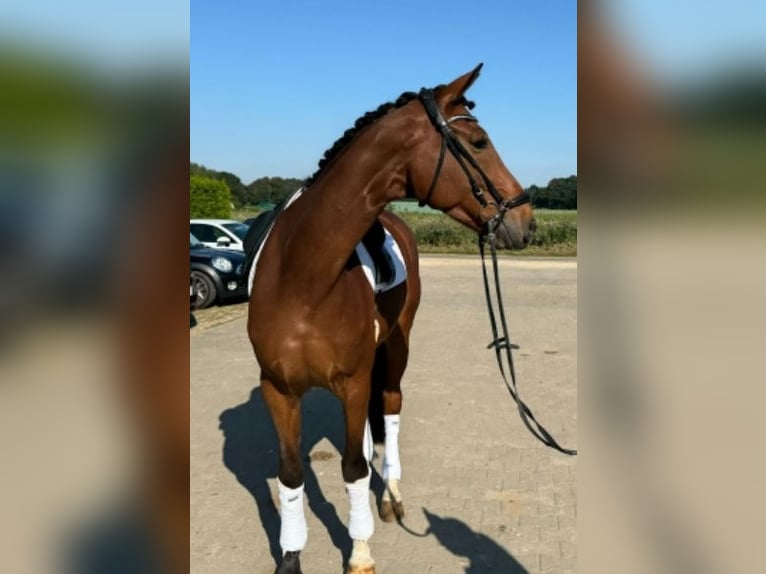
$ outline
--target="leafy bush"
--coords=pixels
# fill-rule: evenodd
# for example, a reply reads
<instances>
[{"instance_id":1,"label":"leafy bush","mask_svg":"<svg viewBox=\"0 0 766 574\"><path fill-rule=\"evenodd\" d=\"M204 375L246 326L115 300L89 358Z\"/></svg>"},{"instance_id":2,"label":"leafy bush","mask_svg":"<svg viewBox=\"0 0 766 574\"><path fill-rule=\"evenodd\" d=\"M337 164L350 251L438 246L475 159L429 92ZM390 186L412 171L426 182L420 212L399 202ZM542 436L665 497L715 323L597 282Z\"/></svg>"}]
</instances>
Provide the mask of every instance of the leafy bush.
<instances>
[{"instance_id":1,"label":"leafy bush","mask_svg":"<svg viewBox=\"0 0 766 574\"><path fill-rule=\"evenodd\" d=\"M454 221L442 216L425 215L418 217L409 216L408 221L412 227L419 244L442 247L466 245L476 242L475 233Z\"/></svg>"},{"instance_id":2,"label":"leafy bush","mask_svg":"<svg viewBox=\"0 0 766 574\"><path fill-rule=\"evenodd\" d=\"M577 240L577 232L576 221L565 219L555 219L537 216L537 229L531 244L537 246L549 246L557 244L576 244Z\"/></svg>"},{"instance_id":3,"label":"leafy bush","mask_svg":"<svg viewBox=\"0 0 766 574\"><path fill-rule=\"evenodd\" d=\"M203 176L195 175L190 177L190 218L231 218L231 193L227 185L224 181Z\"/></svg>"},{"instance_id":4,"label":"leafy bush","mask_svg":"<svg viewBox=\"0 0 766 574\"><path fill-rule=\"evenodd\" d=\"M443 214L419 213L396 210L397 215L403 219L413 231L420 251L424 253L478 253L476 233ZM536 210L537 231L531 244L526 250L513 252L517 255L547 255L570 256L576 255L577 243L576 211Z\"/></svg>"}]
</instances>

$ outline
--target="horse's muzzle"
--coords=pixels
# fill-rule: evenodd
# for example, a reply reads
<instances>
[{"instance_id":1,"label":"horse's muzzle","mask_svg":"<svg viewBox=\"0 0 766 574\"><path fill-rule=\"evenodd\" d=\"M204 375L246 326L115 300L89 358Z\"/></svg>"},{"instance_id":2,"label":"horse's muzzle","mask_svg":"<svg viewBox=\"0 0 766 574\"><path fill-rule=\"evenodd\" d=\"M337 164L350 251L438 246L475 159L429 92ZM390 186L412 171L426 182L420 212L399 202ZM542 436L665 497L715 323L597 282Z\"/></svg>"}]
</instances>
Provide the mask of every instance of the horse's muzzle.
<instances>
[{"instance_id":1,"label":"horse's muzzle","mask_svg":"<svg viewBox=\"0 0 766 574\"><path fill-rule=\"evenodd\" d=\"M489 223L489 230L494 233L496 247L500 249L511 249L520 250L525 248L532 240L537 227L534 218L530 218L526 224L521 221L517 218L506 215L503 219Z\"/></svg>"}]
</instances>

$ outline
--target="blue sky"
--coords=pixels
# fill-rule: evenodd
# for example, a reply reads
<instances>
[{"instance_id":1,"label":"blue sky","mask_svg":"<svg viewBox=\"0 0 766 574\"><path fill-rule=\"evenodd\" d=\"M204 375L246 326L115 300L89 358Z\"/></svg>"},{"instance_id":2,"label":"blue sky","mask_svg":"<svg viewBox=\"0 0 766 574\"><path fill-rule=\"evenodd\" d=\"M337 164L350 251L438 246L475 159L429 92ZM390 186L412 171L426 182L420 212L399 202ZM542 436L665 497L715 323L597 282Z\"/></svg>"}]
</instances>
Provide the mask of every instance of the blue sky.
<instances>
[{"instance_id":1,"label":"blue sky","mask_svg":"<svg viewBox=\"0 0 766 574\"><path fill-rule=\"evenodd\" d=\"M483 73L468 95L478 104L474 111L488 131L505 162L524 186L547 183L551 178L576 174L576 1L496 0L421 2L416 0L377 2L367 0L254 2L191 0L191 160L219 170L235 172L246 184L261 176L306 177L313 172L322 154L359 116L404 92L448 82L483 62Z\"/></svg>"}]
</instances>

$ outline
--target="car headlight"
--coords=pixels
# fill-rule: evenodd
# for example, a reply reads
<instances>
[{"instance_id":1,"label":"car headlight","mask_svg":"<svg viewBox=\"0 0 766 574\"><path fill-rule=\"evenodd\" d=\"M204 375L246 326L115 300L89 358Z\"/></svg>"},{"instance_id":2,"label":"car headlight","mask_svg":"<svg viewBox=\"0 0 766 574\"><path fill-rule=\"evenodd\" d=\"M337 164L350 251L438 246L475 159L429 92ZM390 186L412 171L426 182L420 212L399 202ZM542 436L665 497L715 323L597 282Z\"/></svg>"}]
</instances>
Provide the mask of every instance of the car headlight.
<instances>
[{"instance_id":1,"label":"car headlight","mask_svg":"<svg viewBox=\"0 0 766 574\"><path fill-rule=\"evenodd\" d=\"M231 261L223 257L214 257L211 262L212 266L219 271L227 273L232 271L233 267Z\"/></svg>"}]
</instances>

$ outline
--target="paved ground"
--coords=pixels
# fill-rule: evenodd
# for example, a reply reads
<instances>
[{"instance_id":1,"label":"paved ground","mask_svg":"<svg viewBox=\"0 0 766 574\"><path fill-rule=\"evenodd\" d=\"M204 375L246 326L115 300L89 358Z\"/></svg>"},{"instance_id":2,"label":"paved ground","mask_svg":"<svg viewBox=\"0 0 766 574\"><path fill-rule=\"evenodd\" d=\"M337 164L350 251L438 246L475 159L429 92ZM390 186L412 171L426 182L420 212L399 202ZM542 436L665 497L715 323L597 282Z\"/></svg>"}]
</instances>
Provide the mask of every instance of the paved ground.
<instances>
[{"instance_id":1,"label":"paved ground","mask_svg":"<svg viewBox=\"0 0 766 574\"><path fill-rule=\"evenodd\" d=\"M407 529L376 520L376 531L371 543L379 574L460 573L567 573L576 571L576 460L543 447L524 429L486 345L490 337L483 297L479 263L476 258L427 256L422 259L423 299L413 332L411 361L405 377L400 441ZM203 321L191 333L191 572L202 574L272 574L278 545L279 517L273 501L276 497L277 442L257 385L258 368L246 337L243 311L236 309L230 322ZM504 260L501 271L512 336L522 349L516 353L520 390L540 421L566 446L576 446L577 368L576 260ZM303 447L306 456L309 540L301 558L306 574L340 574L351 547L345 526L349 510L339 468L343 437L339 406L332 395L316 390L304 399ZM379 497L382 482L373 474L373 489Z\"/></svg>"}]
</instances>

